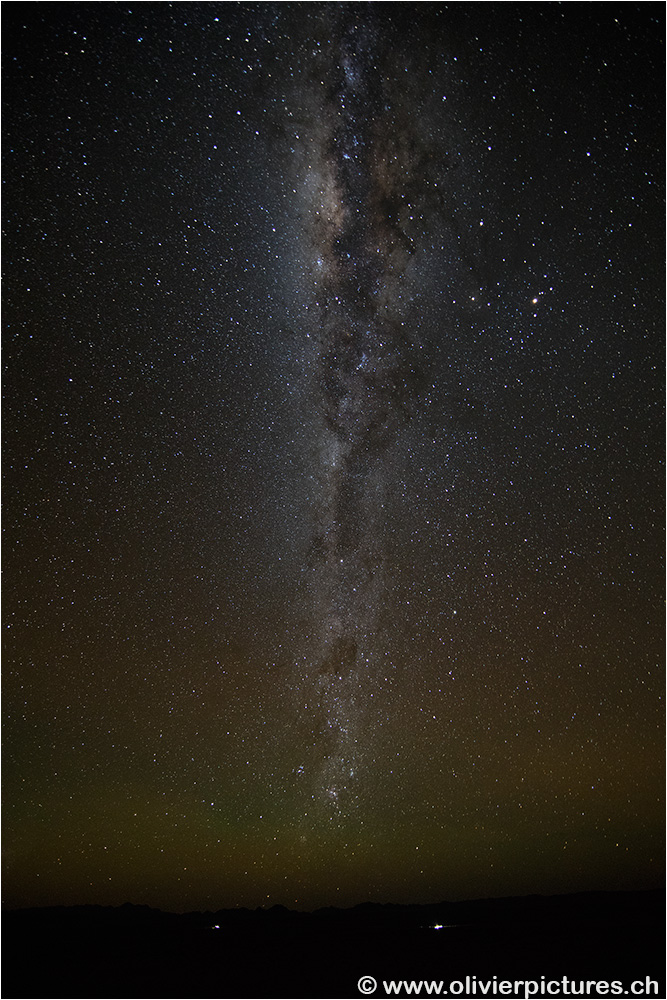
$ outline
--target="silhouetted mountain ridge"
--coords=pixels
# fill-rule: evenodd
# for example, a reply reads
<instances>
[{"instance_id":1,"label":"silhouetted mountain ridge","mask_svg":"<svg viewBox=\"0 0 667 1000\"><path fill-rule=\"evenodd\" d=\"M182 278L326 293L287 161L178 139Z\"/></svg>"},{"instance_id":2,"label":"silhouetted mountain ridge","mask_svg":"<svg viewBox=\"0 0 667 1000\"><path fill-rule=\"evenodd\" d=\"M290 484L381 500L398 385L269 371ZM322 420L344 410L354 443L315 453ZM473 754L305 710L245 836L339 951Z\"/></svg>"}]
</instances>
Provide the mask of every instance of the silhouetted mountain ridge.
<instances>
[{"instance_id":1,"label":"silhouetted mountain ridge","mask_svg":"<svg viewBox=\"0 0 667 1000\"><path fill-rule=\"evenodd\" d=\"M120 905L80 904L24 908L3 911L3 916L65 914L142 921L154 920L200 922L205 925L212 919L234 922L250 919L279 921L283 920L355 922L372 920L383 922L413 923L416 917L423 923L446 917L453 923L470 924L493 922L503 919L562 919L566 914L571 919L613 919L622 913L638 919L655 909L656 913L664 906L665 892L660 890L591 891L562 895L531 894L527 896L501 897L422 904L404 904L365 902L347 908L332 906L323 907L310 911L292 909L280 904L252 909L246 907L224 908L214 911L189 911L178 913L128 901Z\"/></svg>"},{"instance_id":2,"label":"silhouetted mountain ridge","mask_svg":"<svg viewBox=\"0 0 667 1000\"><path fill-rule=\"evenodd\" d=\"M653 890L632 892L585 892L563 896L526 896L410 905L364 902L348 909L325 907L308 913L276 905L269 908L240 908L178 914L136 904L61 906L5 911L3 925L5 949L3 996L10 997L245 997L356 997L359 977L371 975L379 979L460 979L466 975L506 977L584 975L590 978L629 981L649 975L662 982L664 963L664 891Z\"/></svg>"}]
</instances>

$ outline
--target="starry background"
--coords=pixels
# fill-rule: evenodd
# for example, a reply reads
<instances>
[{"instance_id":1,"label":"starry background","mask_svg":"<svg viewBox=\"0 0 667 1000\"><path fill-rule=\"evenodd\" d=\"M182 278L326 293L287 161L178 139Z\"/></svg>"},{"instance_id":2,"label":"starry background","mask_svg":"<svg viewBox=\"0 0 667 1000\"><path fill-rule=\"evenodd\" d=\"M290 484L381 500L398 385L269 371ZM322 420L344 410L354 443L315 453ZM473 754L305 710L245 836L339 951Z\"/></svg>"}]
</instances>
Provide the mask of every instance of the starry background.
<instances>
[{"instance_id":1,"label":"starry background","mask_svg":"<svg viewBox=\"0 0 667 1000\"><path fill-rule=\"evenodd\" d=\"M297 908L658 886L663 881L663 268L663 4L136 4L4 5L4 904L133 902L177 910L282 904Z\"/></svg>"}]
</instances>

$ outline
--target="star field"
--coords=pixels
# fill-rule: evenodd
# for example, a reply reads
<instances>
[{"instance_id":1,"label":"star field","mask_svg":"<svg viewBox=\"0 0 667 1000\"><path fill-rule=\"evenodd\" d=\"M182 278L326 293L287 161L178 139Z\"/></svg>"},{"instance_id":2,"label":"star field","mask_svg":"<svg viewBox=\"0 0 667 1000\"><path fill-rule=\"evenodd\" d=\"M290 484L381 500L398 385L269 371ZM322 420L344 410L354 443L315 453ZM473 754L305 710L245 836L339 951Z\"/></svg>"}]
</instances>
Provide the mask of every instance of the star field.
<instances>
[{"instance_id":1,"label":"star field","mask_svg":"<svg viewBox=\"0 0 667 1000\"><path fill-rule=\"evenodd\" d=\"M176 910L281 904L297 908L658 886L663 872L663 385L663 106L658 97L665 13L659 5L174 4L6 5L4 23L4 742L6 906L133 901Z\"/></svg>"}]
</instances>

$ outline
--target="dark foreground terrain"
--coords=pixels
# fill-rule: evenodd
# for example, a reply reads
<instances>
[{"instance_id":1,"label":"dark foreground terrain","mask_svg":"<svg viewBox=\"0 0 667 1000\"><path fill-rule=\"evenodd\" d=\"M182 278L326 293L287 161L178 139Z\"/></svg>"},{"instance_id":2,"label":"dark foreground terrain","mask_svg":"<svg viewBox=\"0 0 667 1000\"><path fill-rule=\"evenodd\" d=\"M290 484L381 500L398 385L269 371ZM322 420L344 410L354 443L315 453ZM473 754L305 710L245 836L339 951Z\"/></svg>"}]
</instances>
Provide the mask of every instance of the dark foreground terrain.
<instances>
[{"instance_id":1,"label":"dark foreground terrain","mask_svg":"<svg viewBox=\"0 0 667 1000\"><path fill-rule=\"evenodd\" d=\"M280 907L258 911L238 910L178 915L127 904L116 908L88 906L8 911L3 916L3 998L198 998L359 997L359 977L372 976L379 982L374 996L385 996L382 980L449 980L529 978L619 980L628 992L631 982L650 977L659 984L654 996L665 997L664 963L664 892L590 893L556 897L533 897L418 906L364 904L349 910L326 909L310 913L292 912Z\"/></svg>"}]
</instances>

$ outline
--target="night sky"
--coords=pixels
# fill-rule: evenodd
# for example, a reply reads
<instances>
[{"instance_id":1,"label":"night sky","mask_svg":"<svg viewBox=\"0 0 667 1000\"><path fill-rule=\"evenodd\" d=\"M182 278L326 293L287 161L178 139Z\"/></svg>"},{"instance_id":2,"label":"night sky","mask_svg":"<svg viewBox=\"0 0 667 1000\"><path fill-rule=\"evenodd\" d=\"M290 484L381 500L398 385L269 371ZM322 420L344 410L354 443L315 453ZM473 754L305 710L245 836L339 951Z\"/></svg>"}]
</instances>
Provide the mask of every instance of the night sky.
<instances>
[{"instance_id":1,"label":"night sky","mask_svg":"<svg viewBox=\"0 0 667 1000\"><path fill-rule=\"evenodd\" d=\"M45 3L4 5L4 901L7 906L135 902L179 911L282 904L293 908L653 887L663 883L663 395L664 379L663 218L663 4Z\"/></svg>"}]
</instances>

